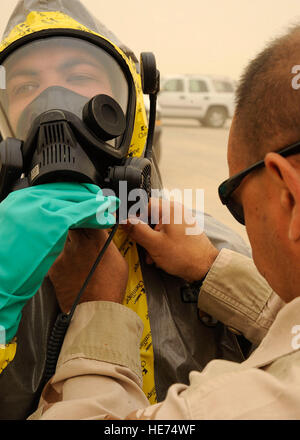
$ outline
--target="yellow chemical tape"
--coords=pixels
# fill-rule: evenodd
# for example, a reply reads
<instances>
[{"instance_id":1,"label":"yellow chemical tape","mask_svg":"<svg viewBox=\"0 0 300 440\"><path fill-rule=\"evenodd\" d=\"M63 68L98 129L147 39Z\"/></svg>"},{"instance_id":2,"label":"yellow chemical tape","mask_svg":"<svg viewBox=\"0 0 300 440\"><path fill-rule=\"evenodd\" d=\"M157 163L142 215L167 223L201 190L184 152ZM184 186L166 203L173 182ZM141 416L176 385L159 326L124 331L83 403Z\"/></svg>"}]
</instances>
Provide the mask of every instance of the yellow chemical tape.
<instances>
[{"instance_id":1,"label":"yellow chemical tape","mask_svg":"<svg viewBox=\"0 0 300 440\"><path fill-rule=\"evenodd\" d=\"M14 359L16 351L16 346L17 346L16 342L12 342L12 343L4 345L0 345L0 375L2 372L13 359Z\"/></svg>"},{"instance_id":2,"label":"yellow chemical tape","mask_svg":"<svg viewBox=\"0 0 300 440\"><path fill-rule=\"evenodd\" d=\"M135 243L129 239L127 235L122 230L118 230L114 241L127 262L129 267L129 280L127 286L123 304L136 312L143 321L144 327L142 338L140 344L141 363L143 378L143 390L149 401L152 404L156 403L156 394L154 376L154 355L153 351L151 330L150 326L146 293L141 270L137 248Z\"/></svg>"}]
</instances>

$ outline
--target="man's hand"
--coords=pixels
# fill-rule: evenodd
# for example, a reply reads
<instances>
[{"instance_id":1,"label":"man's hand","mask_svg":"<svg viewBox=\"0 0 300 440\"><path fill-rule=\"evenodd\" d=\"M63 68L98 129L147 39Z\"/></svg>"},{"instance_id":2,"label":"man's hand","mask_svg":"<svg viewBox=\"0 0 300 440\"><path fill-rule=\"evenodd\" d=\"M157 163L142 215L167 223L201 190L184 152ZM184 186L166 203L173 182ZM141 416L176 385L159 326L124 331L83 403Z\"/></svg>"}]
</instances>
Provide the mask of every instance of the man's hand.
<instances>
[{"instance_id":1,"label":"man's hand","mask_svg":"<svg viewBox=\"0 0 300 440\"><path fill-rule=\"evenodd\" d=\"M69 311L76 297L96 259L100 251L104 245L108 237L108 233L104 230L86 229L79 229L75 230L70 230L68 236L64 249L51 268L49 272L49 276L54 286L59 304L62 311L66 313ZM128 279L128 267L126 261L112 242L107 249L102 259L89 282L86 289L81 298L80 302L93 301L109 301L122 303Z\"/></svg>"},{"instance_id":2,"label":"man's hand","mask_svg":"<svg viewBox=\"0 0 300 440\"><path fill-rule=\"evenodd\" d=\"M158 204L159 218L159 222L153 230L149 225L142 222L135 225L131 224L129 220L123 227L129 234L132 239L145 248L148 254L146 262L153 263L168 273L182 278L190 282L196 281L201 279L206 275L217 256L219 252L212 244L204 233L197 235L186 235L186 228L192 228L190 224L185 223L184 219L184 215L182 215L183 220L182 224L174 224L174 213L175 209L181 209L183 214L184 206L176 202L170 202L170 224L164 224L162 204L162 200L155 199L151 199L149 203L149 214L151 211L151 205Z\"/></svg>"}]
</instances>

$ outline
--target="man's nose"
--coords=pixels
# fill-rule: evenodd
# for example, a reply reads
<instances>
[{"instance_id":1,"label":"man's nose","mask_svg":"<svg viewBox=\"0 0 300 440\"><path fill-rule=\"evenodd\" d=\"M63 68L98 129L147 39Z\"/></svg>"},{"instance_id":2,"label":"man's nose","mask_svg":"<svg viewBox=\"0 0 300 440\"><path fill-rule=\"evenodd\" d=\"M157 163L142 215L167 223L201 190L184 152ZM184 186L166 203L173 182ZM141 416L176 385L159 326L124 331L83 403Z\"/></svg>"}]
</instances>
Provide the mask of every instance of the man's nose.
<instances>
[{"instance_id":1,"label":"man's nose","mask_svg":"<svg viewBox=\"0 0 300 440\"><path fill-rule=\"evenodd\" d=\"M49 71L44 77L42 84L43 84L43 88L44 90L50 87L57 86L61 86L61 87L65 86L65 79L64 75L60 72L56 71Z\"/></svg>"}]
</instances>

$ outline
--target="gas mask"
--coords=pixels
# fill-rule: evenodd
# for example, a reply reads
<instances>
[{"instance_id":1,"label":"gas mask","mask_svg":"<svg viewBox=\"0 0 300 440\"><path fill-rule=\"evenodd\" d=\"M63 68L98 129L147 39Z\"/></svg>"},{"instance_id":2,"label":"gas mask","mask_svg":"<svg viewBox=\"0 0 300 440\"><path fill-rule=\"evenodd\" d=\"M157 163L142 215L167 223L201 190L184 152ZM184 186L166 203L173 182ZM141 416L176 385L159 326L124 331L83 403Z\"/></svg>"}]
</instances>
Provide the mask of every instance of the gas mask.
<instances>
[{"instance_id":1,"label":"gas mask","mask_svg":"<svg viewBox=\"0 0 300 440\"><path fill-rule=\"evenodd\" d=\"M76 38L71 30L60 31L56 29L53 36L43 31L24 37L6 48L0 55L0 62L6 73L6 89L0 92L0 128L3 140L0 145L0 201L4 199L11 191L29 186L60 181L72 181L95 184L104 189L109 188L119 197L119 181L126 181L128 194L132 189L143 189L149 196L151 191L151 162L152 142L155 123L156 97L159 90L159 75L153 53L141 53L141 75L143 92L150 95L150 116L146 146L142 157L130 157L129 151L136 117L136 86L131 73L130 66L123 55L108 41L92 34L76 30Z\"/></svg>"}]
</instances>

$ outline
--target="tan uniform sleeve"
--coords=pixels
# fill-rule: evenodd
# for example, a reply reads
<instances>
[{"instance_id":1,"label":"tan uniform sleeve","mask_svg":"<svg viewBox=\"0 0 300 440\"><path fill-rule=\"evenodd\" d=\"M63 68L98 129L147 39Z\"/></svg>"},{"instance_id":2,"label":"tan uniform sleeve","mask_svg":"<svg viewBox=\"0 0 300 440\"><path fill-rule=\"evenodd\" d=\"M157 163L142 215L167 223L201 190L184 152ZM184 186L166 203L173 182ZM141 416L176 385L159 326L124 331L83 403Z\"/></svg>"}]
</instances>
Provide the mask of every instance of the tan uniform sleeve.
<instances>
[{"instance_id":1,"label":"tan uniform sleeve","mask_svg":"<svg viewBox=\"0 0 300 440\"><path fill-rule=\"evenodd\" d=\"M278 312L285 304L275 292L271 288L264 278L260 275L252 259L227 249L222 249L210 270L200 290L198 301L198 308L217 319L234 331L242 334L250 341L255 344L259 344L266 334L270 326L273 322Z\"/></svg>"},{"instance_id":2,"label":"tan uniform sleeve","mask_svg":"<svg viewBox=\"0 0 300 440\"><path fill-rule=\"evenodd\" d=\"M164 402L134 411L126 417L130 420L235 420L276 420L299 419L299 406L300 402L299 391L299 361L300 355L299 351L287 357L281 358L263 369L255 368L247 368L240 364L222 360L211 361L201 374L195 371L190 373L190 385L186 386L178 384L171 386Z\"/></svg>"},{"instance_id":3,"label":"tan uniform sleeve","mask_svg":"<svg viewBox=\"0 0 300 440\"><path fill-rule=\"evenodd\" d=\"M29 419L84 419L123 418L132 410L148 406L148 401L141 389L142 382L139 347L143 328L142 322L136 313L122 305L111 302L88 302L78 305L62 346L55 375L50 380L43 390L38 409Z\"/></svg>"}]
</instances>

